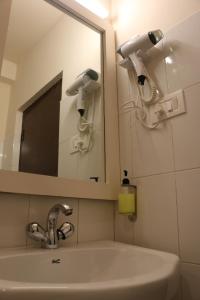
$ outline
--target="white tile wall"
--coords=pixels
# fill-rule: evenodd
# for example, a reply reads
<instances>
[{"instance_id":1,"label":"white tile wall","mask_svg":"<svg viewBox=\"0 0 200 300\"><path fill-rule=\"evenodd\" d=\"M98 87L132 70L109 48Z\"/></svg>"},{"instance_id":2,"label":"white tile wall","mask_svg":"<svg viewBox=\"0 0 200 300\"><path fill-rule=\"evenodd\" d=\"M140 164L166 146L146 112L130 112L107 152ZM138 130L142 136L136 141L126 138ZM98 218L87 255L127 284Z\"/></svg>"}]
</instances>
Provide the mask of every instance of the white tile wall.
<instances>
[{"instance_id":1,"label":"white tile wall","mask_svg":"<svg viewBox=\"0 0 200 300\"><path fill-rule=\"evenodd\" d=\"M126 215L120 214L118 212L118 204L116 201L115 206L115 240L126 243L131 244L135 243L134 242L134 222L130 222Z\"/></svg>"},{"instance_id":2,"label":"white tile wall","mask_svg":"<svg viewBox=\"0 0 200 300\"><path fill-rule=\"evenodd\" d=\"M75 244L80 241L103 240L114 240L114 205L113 201L92 200L80 199L71 199L59 197L38 196L18 194L14 194L0 193L0 247L22 247L31 246L40 247L40 243L30 240L26 234L26 225L30 222L36 221L46 228L47 215L50 208L57 203L66 203L73 208L73 215L66 217L61 214L58 221L58 226L62 224L67 219L75 225L75 234L65 241L61 241L59 242L63 247Z\"/></svg>"},{"instance_id":3,"label":"white tile wall","mask_svg":"<svg viewBox=\"0 0 200 300\"><path fill-rule=\"evenodd\" d=\"M179 217L180 239L180 252L182 260L186 262L196 263L200 263L200 235L198 234L200 223L200 219L199 215L200 211L200 169L195 169L182 172L178 172L176 175L177 187L177 195L179 211L178 210Z\"/></svg>"},{"instance_id":4,"label":"white tile wall","mask_svg":"<svg viewBox=\"0 0 200 300\"><path fill-rule=\"evenodd\" d=\"M126 69L125 69L121 67L117 64L117 78L118 96L118 101L120 106L122 105L129 100L130 96L130 92L129 83L128 75ZM122 59L118 57L117 56L118 62Z\"/></svg>"},{"instance_id":5,"label":"white tile wall","mask_svg":"<svg viewBox=\"0 0 200 300\"><path fill-rule=\"evenodd\" d=\"M200 291L199 287L200 279L200 265L191 264L183 263L181 267L182 281L182 288L183 300L199 300L200 298Z\"/></svg>"},{"instance_id":6,"label":"white tile wall","mask_svg":"<svg viewBox=\"0 0 200 300\"><path fill-rule=\"evenodd\" d=\"M0 247L10 247L25 246L26 244L25 226L28 222L28 216L29 198L24 196L17 195L16 194L14 198L13 195L9 194L0 193L0 237L1 235L0 242Z\"/></svg>"},{"instance_id":7,"label":"white tile wall","mask_svg":"<svg viewBox=\"0 0 200 300\"><path fill-rule=\"evenodd\" d=\"M174 165L173 157L172 140L171 127L169 123L164 124L158 129L153 130L149 130L145 128L137 121L132 131L133 141L133 173L135 177L139 177L146 176L154 174L158 174L173 171Z\"/></svg>"},{"instance_id":8,"label":"white tile wall","mask_svg":"<svg viewBox=\"0 0 200 300\"><path fill-rule=\"evenodd\" d=\"M143 178L137 179L138 193L137 202L138 212L138 216L137 220L135 224L135 243L142 246L175 253L178 253L178 238L177 217L176 196L175 183L175 179L174 175L170 174L166 174L162 175L156 176L151 176Z\"/></svg>"},{"instance_id":9,"label":"white tile wall","mask_svg":"<svg viewBox=\"0 0 200 300\"><path fill-rule=\"evenodd\" d=\"M175 160L175 169L180 170L193 168L200 167L200 137L199 133L200 123L200 83L184 90L184 94L185 98L187 113L171 120L173 133L174 154Z\"/></svg>"},{"instance_id":10,"label":"white tile wall","mask_svg":"<svg viewBox=\"0 0 200 300\"><path fill-rule=\"evenodd\" d=\"M133 163L132 164L133 159L133 155L134 153L132 147L132 136L130 131L131 125L131 113L127 112L119 115L119 119L120 145L120 153L121 167L122 167L121 171L126 170L128 171L128 175L129 177L133 177L133 171L132 167Z\"/></svg>"},{"instance_id":11,"label":"white tile wall","mask_svg":"<svg viewBox=\"0 0 200 300\"><path fill-rule=\"evenodd\" d=\"M88 241L105 240L114 240L114 205L113 201L109 201L87 200L80 200L79 202L78 233L78 242Z\"/></svg>"},{"instance_id":12,"label":"white tile wall","mask_svg":"<svg viewBox=\"0 0 200 300\"><path fill-rule=\"evenodd\" d=\"M199 57L200 39L198 38L199 34L200 16L200 11L189 18L177 25L167 32L165 41L170 49L170 55L169 55L173 62L172 64L166 64L167 77L168 85L168 92L172 92L178 89L185 88L196 83L200 81L200 62Z\"/></svg>"},{"instance_id":13,"label":"white tile wall","mask_svg":"<svg viewBox=\"0 0 200 300\"><path fill-rule=\"evenodd\" d=\"M163 48L156 49L145 58L149 70L163 95L180 89L184 90L187 113L170 120L163 126L155 130L147 130L136 121L133 112L131 121L122 114L122 103L132 100L137 94L136 88L129 85L127 76L118 66L118 79L120 122L120 139L125 146L120 148L121 169L127 168L132 171L133 178L136 178L138 186L138 218L134 225L120 216L116 216L115 233L115 238L130 243L135 243L147 247L178 253L182 261L182 300L200 300L200 239L199 235L200 221L200 138L199 130L200 126L200 39L199 35L200 21L200 11L167 31L163 43ZM119 23L116 27L117 41L124 42L127 38L127 32L134 31L134 20L128 19L126 23ZM129 11L126 18L130 18ZM131 140L133 146L129 145ZM122 4L123 0L118 0ZM168 57L167 61L163 57Z\"/></svg>"}]
</instances>

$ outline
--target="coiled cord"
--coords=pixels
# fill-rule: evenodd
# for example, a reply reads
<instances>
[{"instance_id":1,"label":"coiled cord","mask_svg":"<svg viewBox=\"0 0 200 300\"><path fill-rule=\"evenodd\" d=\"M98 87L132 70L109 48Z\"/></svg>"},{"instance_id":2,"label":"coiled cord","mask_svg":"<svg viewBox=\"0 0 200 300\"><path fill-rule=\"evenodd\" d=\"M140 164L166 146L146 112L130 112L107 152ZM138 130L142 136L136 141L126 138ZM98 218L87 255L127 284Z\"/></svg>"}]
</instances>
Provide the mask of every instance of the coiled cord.
<instances>
[{"instance_id":1,"label":"coiled cord","mask_svg":"<svg viewBox=\"0 0 200 300\"><path fill-rule=\"evenodd\" d=\"M150 105L155 103L159 101L159 93L155 85L155 84L149 75L147 71L145 75L151 92L149 97L148 98L144 96L144 86L139 86L136 79L136 75L134 69L130 68L132 69L127 69L130 82L134 85L136 85L138 92L137 98L133 100L129 101L122 105L122 107L125 107L125 111L128 111L132 109L135 109L135 114L138 121L146 128L150 129L154 129L158 127L161 121L157 121L156 123L152 124L148 123L147 119L148 113L148 109ZM134 106L130 106L130 103L134 104L132 105Z\"/></svg>"},{"instance_id":2,"label":"coiled cord","mask_svg":"<svg viewBox=\"0 0 200 300\"><path fill-rule=\"evenodd\" d=\"M149 97L145 97L144 94L144 86L139 85L139 87L141 99L145 104L146 105L150 105L156 102L158 95L158 91L152 79L147 75L146 78L146 82L148 83L149 87L149 89L151 92Z\"/></svg>"}]
</instances>

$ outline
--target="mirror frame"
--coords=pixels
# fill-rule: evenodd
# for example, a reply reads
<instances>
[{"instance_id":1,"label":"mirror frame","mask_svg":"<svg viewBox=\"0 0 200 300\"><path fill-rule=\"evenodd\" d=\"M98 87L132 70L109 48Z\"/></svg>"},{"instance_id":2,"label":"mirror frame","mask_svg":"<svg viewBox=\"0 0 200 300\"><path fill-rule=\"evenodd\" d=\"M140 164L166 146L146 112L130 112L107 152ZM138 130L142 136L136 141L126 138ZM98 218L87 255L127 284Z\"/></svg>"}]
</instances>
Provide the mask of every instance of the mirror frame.
<instances>
[{"instance_id":1,"label":"mirror frame","mask_svg":"<svg viewBox=\"0 0 200 300\"><path fill-rule=\"evenodd\" d=\"M62 11L83 22L100 32L102 36L103 66L104 92L105 133L106 183L99 183L55 177L12 171L0 170L0 192L19 193L26 194L43 195L93 199L113 200L117 200L120 184L119 148L118 110L117 95L116 72L115 40L113 28L109 22L100 18L89 11L76 2L71 0L43 0L50 4L62 10ZM10 8L11 0L1 0L0 10L3 16L3 9L8 11ZM0 67L3 54L3 47L0 47ZM5 12L4 15L4 29L6 29L8 25L8 20L5 20Z\"/></svg>"}]
</instances>

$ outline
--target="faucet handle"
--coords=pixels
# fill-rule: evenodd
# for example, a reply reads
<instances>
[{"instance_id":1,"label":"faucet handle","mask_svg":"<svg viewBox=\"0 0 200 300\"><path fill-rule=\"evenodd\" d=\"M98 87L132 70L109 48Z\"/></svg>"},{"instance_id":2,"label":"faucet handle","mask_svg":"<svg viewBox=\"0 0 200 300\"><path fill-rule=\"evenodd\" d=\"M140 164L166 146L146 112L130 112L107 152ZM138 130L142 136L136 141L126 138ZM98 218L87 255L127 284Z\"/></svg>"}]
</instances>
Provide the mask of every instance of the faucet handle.
<instances>
[{"instance_id":1,"label":"faucet handle","mask_svg":"<svg viewBox=\"0 0 200 300\"><path fill-rule=\"evenodd\" d=\"M69 222L66 222L62 224L57 230L57 237L59 241L61 239L64 240L73 234L73 233L75 229L74 225L73 224Z\"/></svg>"},{"instance_id":2,"label":"faucet handle","mask_svg":"<svg viewBox=\"0 0 200 300\"><path fill-rule=\"evenodd\" d=\"M47 239L46 233L43 227L39 224L35 222L34 222L27 224L26 230L29 236L30 237L35 240L38 241L45 241L46 243Z\"/></svg>"}]
</instances>

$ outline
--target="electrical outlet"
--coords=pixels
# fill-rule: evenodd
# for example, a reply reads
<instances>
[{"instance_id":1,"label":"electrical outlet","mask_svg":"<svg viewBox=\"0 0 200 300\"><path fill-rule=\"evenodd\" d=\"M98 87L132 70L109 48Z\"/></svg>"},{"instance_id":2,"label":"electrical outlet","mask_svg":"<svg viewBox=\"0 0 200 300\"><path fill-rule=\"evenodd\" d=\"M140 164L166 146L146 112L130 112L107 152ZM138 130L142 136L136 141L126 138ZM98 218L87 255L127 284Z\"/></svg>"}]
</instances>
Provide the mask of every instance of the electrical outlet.
<instances>
[{"instance_id":1,"label":"electrical outlet","mask_svg":"<svg viewBox=\"0 0 200 300\"><path fill-rule=\"evenodd\" d=\"M154 114L154 121L153 123L171 118L177 116L181 114L186 113L185 103L184 99L183 90L179 90L175 92L167 95L162 99L159 102L155 107ZM163 112L162 115L160 114L161 110Z\"/></svg>"}]
</instances>

